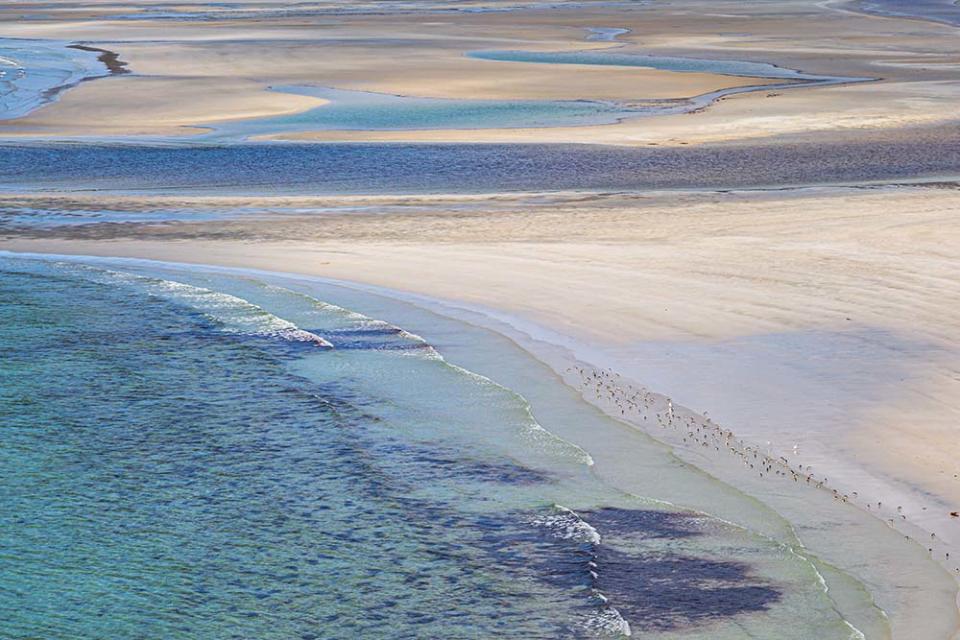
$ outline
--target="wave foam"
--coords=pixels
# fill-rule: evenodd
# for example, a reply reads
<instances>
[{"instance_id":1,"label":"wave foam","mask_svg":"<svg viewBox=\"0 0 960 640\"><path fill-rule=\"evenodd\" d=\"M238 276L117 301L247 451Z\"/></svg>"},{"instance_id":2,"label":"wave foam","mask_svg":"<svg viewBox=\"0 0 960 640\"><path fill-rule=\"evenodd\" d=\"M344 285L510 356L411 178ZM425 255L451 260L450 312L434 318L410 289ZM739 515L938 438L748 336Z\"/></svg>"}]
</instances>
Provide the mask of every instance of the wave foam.
<instances>
[{"instance_id":1,"label":"wave foam","mask_svg":"<svg viewBox=\"0 0 960 640\"><path fill-rule=\"evenodd\" d=\"M547 531L554 538L588 546L590 559L585 565L590 581L589 591L591 599L598 608L582 624L583 628L592 634L620 637L628 637L633 634L628 622L615 607L610 604L608 599L597 586L599 578L599 566L597 562L598 548L602 541L602 537L598 531L573 510L561 505L553 505L554 513L533 518L532 524Z\"/></svg>"},{"instance_id":2,"label":"wave foam","mask_svg":"<svg viewBox=\"0 0 960 640\"><path fill-rule=\"evenodd\" d=\"M94 279L103 282L139 286L148 293L185 305L201 313L221 326L224 332L237 334L281 339L286 341L307 343L326 349L332 349L333 345L322 337L273 314L263 308L236 296L179 282L90 267L82 265L81 269L94 274Z\"/></svg>"},{"instance_id":3,"label":"wave foam","mask_svg":"<svg viewBox=\"0 0 960 640\"><path fill-rule=\"evenodd\" d=\"M601 544L601 536L595 528L584 520L574 511L560 505L554 505L555 513L536 518L531 522L536 526L545 529L554 537L586 544L597 545Z\"/></svg>"}]
</instances>

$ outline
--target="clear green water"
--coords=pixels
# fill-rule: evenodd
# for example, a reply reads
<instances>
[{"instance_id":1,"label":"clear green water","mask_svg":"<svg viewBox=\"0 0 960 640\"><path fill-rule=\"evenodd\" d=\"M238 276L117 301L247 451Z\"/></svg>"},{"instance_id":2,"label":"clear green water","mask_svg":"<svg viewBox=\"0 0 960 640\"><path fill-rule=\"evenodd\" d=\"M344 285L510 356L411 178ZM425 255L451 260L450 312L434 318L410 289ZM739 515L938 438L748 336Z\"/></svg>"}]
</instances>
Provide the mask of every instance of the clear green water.
<instances>
[{"instance_id":1,"label":"clear green water","mask_svg":"<svg viewBox=\"0 0 960 640\"><path fill-rule=\"evenodd\" d=\"M809 562L772 537L664 503L656 497L683 487L725 500L739 499L658 451L638 449L637 470L648 475L649 496L628 495L600 481L585 450L553 435L535 420L526 401L505 387L446 362L427 341L391 325L323 301L311 293L254 277L115 264L0 257L0 471L4 480L0 513L0 610L4 637L17 638L520 638L619 637L629 629L643 637L748 638L779 631L777 638L848 638L852 635ZM611 426L600 415L561 393L543 414L600 434ZM356 300L328 287L330 296ZM495 345L484 357L497 361Z\"/></svg>"}]
</instances>

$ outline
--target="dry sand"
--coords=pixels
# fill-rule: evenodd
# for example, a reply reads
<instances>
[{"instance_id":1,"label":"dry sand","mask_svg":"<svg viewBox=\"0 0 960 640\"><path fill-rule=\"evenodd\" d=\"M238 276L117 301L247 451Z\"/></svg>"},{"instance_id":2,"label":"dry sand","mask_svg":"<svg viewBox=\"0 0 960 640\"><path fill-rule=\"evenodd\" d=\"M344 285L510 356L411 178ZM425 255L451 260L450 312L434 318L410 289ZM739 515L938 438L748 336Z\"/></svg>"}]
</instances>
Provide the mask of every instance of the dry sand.
<instances>
[{"instance_id":1,"label":"dry sand","mask_svg":"<svg viewBox=\"0 0 960 640\"><path fill-rule=\"evenodd\" d=\"M70 99L44 107L14 124L0 128L0 135L61 137L65 135L97 137L149 135L154 136L189 136L204 130L196 128L198 123L221 119L227 112L233 116L260 117L294 113L325 104L323 99L265 91L263 85L254 81L228 78L213 78L203 85L203 99L198 99L200 85L180 78L118 76L82 84L69 92Z\"/></svg>"}]
</instances>

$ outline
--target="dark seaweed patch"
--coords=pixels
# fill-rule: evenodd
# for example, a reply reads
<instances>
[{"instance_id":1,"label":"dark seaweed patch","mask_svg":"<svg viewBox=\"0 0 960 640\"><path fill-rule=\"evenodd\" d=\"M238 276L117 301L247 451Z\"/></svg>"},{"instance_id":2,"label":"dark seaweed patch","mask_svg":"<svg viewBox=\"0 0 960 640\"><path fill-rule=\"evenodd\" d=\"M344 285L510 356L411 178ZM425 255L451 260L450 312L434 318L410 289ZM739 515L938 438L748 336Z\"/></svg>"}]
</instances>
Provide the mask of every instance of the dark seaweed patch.
<instances>
[{"instance_id":1,"label":"dark seaweed patch","mask_svg":"<svg viewBox=\"0 0 960 640\"><path fill-rule=\"evenodd\" d=\"M73 44L75 45L68 45L69 48L91 52L99 53L98 60L105 65L111 75L117 75L129 73L128 63L120 59L118 53L104 49L85 45Z\"/></svg>"},{"instance_id":2,"label":"dark seaweed patch","mask_svg":"<svg viewBox=\"0 0 960 640\"><path fill-rule=\"evenodd\" d=\"M617 537L668 538L677 539L702 535L702 531L697 527L695 515L645 510L634 510L608 507L591 511L582 511L581 516L593 526L602 531L604 536Z\"/></svg>"},{"instance_id":3,"label":"dark seaweed patch","mask_svg":"<svg viewBox=\"0 0 960 640\"><path fill-rule=\"evenodd\" d=\"M716 619L765 610L780 599L782 592L753 577L749 566L744 563L671 554L662 555L626 552L602 544L597 555L597 586L636 630L668 630Z\"/></svg>"},{"instance_id":4,"label":"dark seaweed patch","mask_svg":"<svg viewBox=\"0 0 960 640\"><path fill-rule=\"evenodd\" d=\"M752 575L751 567L745 563L649 550L642 541L654 539L682 539L704 534L695 528L694 517L689 514L609 508L581 514L602 536L601 544L559 534L557 530L541 525L536 517L526 516L527 527L519 527L514 523L489 519L485 524L477 523L486 533L485 545L493 563L502 569L520 574L532 573L536 579L580 597L583 609L598 612L613 606L635 631L651 632L672 630L747 613L763 611L783 597L779 590ZM609 603L600 603L591 596L601 592Z\"/></svg>"},{"instance_id":5,"label":"dark seaweed patch","mask_svg":"<svg viewBox=\"0 0 960 640\"><path fill-rule=\"evenodd\" d=\"M450 479L472 482L491 482L518 485L529 485L552 481L553 477L549 474L508 461L493 461L466 457L464 452L433 444L429 445L399 441L393 441L389 445L377 447L378 454L393 459L395 464L403 466L407 471L406 476L426 480Z\"/></svg>"}]
</instances>

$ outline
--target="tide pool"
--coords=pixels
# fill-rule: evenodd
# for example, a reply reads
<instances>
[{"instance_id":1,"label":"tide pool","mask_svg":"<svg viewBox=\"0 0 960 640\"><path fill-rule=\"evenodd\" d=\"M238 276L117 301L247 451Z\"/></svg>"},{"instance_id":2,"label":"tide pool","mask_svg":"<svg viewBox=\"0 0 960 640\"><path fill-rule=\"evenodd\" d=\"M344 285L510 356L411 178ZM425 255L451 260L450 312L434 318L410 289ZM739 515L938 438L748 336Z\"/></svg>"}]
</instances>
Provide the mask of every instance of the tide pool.
<instances>
[{"instance_id":1,"label":"tide pool","mask_svg":"<svg viewBox=\"0 0 960 640\"><path fill-rule=\"evenodd\" d=\"M624 35L630 32L630 29L621 28L599 27L590 27L586 29L588 33L586 40L590 41L615 42L619 36Z\"/></svg>"}]
</instances>

